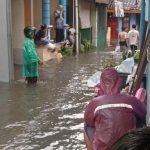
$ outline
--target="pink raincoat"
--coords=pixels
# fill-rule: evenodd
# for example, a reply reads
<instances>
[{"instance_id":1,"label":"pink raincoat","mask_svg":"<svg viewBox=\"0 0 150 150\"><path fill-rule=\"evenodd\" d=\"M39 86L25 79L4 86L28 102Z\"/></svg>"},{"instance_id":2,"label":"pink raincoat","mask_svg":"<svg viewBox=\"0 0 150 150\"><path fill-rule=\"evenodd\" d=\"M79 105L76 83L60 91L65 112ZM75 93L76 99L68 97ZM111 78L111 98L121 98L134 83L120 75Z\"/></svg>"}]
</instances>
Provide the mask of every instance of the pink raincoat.
<instances>
[{"instance_id":1,"label":"pink raincoat","mask_svg":"<svg viewBox=\"0 0 150 150\"><path fill-rule=\"evenodd\" d=\"M120 94L121 80L119 74L115 69L111 68L107 68L102 72L99 86L99 95L103 95L93 99L88 105L85 112L84 117L85 122L88 126L95 127L95 130L93 144L93 150L110 150L111 146L123 135L129 130L132 129L136 128L136 118L144 118L146 114L146 108L144 104L135 97L126 95Z\"/></svg>"}]
</instances>

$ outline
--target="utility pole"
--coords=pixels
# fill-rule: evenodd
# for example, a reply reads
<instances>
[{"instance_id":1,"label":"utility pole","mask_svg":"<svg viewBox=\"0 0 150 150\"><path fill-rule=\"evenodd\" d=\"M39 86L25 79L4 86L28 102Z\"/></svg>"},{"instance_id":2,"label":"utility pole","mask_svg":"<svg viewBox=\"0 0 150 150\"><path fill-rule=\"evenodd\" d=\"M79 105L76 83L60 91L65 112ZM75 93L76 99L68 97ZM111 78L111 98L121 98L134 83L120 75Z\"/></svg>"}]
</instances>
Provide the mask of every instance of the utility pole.
<instances>
[{"instance_id":1,"label":"utility pole","mask_svg":"<svg viewBox=\"0 0 150 150\"><path fill-rule=\"evenodd\" d=\"M79 11L78 13L79 9L78 4L78 0L75 0L75 11L76 25L76 53L79 54Z\"/></svg>"}]
</instances>

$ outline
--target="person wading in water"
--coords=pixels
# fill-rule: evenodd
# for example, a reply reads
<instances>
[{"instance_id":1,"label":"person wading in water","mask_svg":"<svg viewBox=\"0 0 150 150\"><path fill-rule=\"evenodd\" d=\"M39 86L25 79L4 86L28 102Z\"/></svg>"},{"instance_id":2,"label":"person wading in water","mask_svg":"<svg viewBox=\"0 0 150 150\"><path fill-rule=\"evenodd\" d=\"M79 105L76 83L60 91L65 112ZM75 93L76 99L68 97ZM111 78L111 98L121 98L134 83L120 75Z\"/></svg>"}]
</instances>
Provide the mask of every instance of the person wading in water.
<instances>
[{"instance_id":1,"label":"person wading in water","mask_svg":"<svg viewBox=\"0 0 150 150\"><path fill-rule=\"evenodd\" d=\"M120 47L121 52L126 52L127 50L127 32L128 28L124 27L122 27L122 31L123 32L119 33L119 37L120 43L119 41Z\"/></svg>"}]
</instances>

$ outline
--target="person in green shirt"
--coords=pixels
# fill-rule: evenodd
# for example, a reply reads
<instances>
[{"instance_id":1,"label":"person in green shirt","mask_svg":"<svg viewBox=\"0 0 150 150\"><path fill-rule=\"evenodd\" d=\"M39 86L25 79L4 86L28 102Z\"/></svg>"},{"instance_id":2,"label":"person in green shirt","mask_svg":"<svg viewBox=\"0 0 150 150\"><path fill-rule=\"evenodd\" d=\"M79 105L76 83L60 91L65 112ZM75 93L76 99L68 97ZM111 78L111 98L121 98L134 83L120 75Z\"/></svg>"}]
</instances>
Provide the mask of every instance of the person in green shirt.
<instances>
[{"instance_id":1,"label":"person in green shirt","mask_svg":"<svg viewBox=\"0 0 150 150\"><path fill-rule=\"evenodd\" d=\"M43 63L38 56L36 52L36 49L33 41L32 41L34 37L35 31L36 33L36 28L31 26L27 26L26 28L25 26L24 32L25 38L23 48L23 77L25 78L25 82L28 83L32 84L37 83L37 80L39 75L38 68L38 64L40 65L44 64Z\"/></svg>"}]
</instances>

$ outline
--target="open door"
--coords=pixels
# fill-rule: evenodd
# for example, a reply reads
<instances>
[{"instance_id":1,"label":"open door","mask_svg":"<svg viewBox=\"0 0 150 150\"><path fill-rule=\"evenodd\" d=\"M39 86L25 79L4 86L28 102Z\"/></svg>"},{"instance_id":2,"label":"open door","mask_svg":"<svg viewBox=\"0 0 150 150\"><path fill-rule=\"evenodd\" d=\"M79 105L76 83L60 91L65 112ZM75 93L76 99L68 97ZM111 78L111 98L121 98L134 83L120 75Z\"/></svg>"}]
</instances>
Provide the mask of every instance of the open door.
<instances>
[{"instance_id":1,"label":"open door","mask_svg":"<svg viewBox=\"0 0 150 150\"><path fill-rule=\"evenodd\" d=\"M108 20L107 27L110 27L111 29L111 38L113 39L117 39L118 37L118 18L116 17L108 17Z\"/></svg>"}]
</instances>

